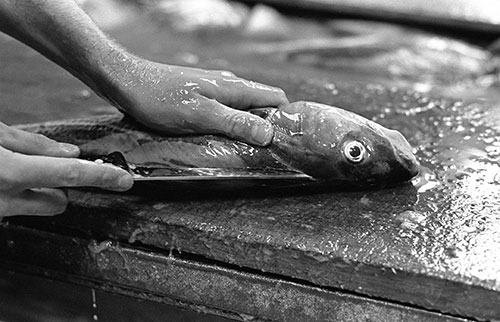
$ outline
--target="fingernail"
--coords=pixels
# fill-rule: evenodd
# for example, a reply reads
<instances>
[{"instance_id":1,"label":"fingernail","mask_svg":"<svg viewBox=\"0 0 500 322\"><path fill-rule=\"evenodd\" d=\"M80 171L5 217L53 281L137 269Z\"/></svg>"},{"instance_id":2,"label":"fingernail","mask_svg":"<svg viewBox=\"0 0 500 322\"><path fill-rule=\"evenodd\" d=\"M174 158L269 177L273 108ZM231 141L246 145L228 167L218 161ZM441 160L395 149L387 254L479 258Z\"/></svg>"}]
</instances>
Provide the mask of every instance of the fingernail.
<instances>
[{"instance_id":1,"label":"fingernail","mask_svg":"<svg viewBox=\"0 0 500 322\"><path fill-rule=\"evenodd\" d=\"M260 145L264 146L269 144L272 140L274 132L272 125L266 122L265 124L261 124L257 125L254 126L251 132L251 138L254 143Z\"/></svg>"},{"instance_id":2,"label":"fingernail","mask_svg":"<svg viewBox=\"0 0 500 322\"><path fill-rule=\"evenodd\" d=\"M118 182L118 187L122 189L126 190L130 189L133 185L133 179L131 175L128 174L121 177L120 178Z\"/></svg>"},{"instance_id":3,"label":"fingernail","mask_svg":"<svg viewBox=\"0 0 500 322\"><path fill-rule=\"evenodd\" d=\"M71 155L78 155L80 152L79 147L75 145L67 143L59 143L59 148L65 152Z\"/></svg>"},{"instance_id":4,"label":"fingernail","mask_svg":"<svg viewBox=\"0 0 500 322\"><path fill-rule=\"evenodd\" d=\"M289 101L287 97L285 92L281 89L278 89L279 97L280 95L281 103L278 105L282 106L280 105L285 105L289 104Z\"/></svg>"}]
</instances>

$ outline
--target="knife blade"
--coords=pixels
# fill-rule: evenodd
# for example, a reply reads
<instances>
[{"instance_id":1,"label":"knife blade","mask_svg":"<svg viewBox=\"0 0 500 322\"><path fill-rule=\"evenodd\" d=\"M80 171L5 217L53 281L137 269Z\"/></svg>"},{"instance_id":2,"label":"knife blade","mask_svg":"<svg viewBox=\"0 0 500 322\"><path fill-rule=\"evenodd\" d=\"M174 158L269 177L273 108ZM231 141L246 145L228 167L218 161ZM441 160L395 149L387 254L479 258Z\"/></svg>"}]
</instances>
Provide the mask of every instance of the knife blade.
<instances>
[{"instance_id":1,"label":"knife blade","mask_svg":"<svg viewBox=\"0 0 500 322\"><path fill-rule=\"evenodd\" d=\"M107 155L92 159L112 164L121 168L132 174L134 181L138 181L142 182L149 181L201 181L242 180L254 180L295 181L299 182L308 181L314 181L314 178L306 174L292 170L269 168L255 169L257 168L199 168L163 165L154 164L148 165L140 165L128 164L124 156L121 152L116 151Z\"/></svg>"}]
</instances>

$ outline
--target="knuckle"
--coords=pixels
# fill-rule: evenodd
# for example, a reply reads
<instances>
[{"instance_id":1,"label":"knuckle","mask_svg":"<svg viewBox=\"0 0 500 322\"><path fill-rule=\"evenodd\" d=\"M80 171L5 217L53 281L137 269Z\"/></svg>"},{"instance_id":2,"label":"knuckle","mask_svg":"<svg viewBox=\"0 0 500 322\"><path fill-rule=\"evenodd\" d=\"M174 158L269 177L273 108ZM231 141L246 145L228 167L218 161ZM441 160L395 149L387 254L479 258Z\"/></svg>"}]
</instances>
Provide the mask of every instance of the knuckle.
<instances>
[{"instance_id":1,"label":"knuckle","mask_svg":"<svg viewBox=\"0 0 500 322\"><path fill-rule=\"evenodd\" d=\"M11 158L1 158L4 166L0 171L0 190L7 191L16 190L18 186L23 182L21 182L22 174L19 170L20 168L19 164L12 162Z\"/></svg>"},{"instance_id":2,"label":"knuckle","mask_svg":"<svg viewBox=\"0 0 500 322\"><path fill-rule=\"evenodd\" d=\"M34 145L45 147L49 145L56 144L56 142L43 135L39 134L31 133L27 132L33 144L36 144Z\"/></svg>"},{"instance_id":3,"label":"knuckle","mask_svg":"<svg viewBox=\"0 0 500 322\"><path fill-rule=\"evenodd\" d=\"M226 133L227 134L240 134L243 130L247 128L249 124L249 120L241 113L232 113L234 114L229 114L224 117L224 123L223 121L224 126L223 129Z\"/></svg>"},{"instance_id":4,"label":"knuckle","mask_svg":"<svg viewBox=\"0 0 500 322\"><path fill-rule=\"evenodd\" d=\"M117 180L117 176L115 175L114 170L112 173L112 170L109 170L96 177L94 184L98 186L105 187L110 187L115 185Z\"/></svg>"},{"instance_id":5,"label":"knuckle","mask_svg":"<svg viewBox=\"0 0 500 322\"><path fill-rule=\"evenodd\" d=\"M122 170L115 166L107 165L86 164L76 161L75 164L68 166L66 170L63 173L60 181L62 181L64 185L62 186L73 187L88 186L105 188L109 187L113 187L117 185L117 181L122 174Z\"/></svg>"},{"instance_id":6,"label":"knuckle","mask_svg":"<svg viewBox=\"0 0 500 322\"><path fill-rule=\"evenodd\" d=\"M14 190L19 184L20 183L17 177L14 173L13 171L1 171L0 174L0 179L1 187L0 189L4 191Z\"/></svg>"},{"instance_id":7,"label":"knuckle","mask_svg":"<svg viewBox=\"0 0 500 322\"><path fill-rule=\"evenodd\" d=\"M62 186L72 187L77 186L81 183L83 176L83 172L80 165L76 162L72 162L67 165L62 167L61 170L59 177L59 181L60 181Z\"/></svg>"}]
</instances>

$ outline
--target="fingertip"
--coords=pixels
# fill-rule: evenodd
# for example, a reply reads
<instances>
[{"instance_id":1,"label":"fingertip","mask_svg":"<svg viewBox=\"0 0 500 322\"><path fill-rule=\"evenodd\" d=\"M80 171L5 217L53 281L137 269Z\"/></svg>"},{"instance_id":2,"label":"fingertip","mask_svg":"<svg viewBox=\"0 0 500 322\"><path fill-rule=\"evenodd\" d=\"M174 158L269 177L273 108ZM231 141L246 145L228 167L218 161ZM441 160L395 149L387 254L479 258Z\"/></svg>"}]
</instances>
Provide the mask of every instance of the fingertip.
<instances>
[{"instance_id":1,"label":"fingertip","mask_svg":"<svg viewBox=\"0 0 500 322\"><path fill-rule=\"evenodd\" d=\"M128 190L133 186L134 182L133 178L131 174L125 170L117 166L110 164L103 164L99 166L112 168L113 174L104 176L105 180L104 186L101 187L108 190L117 191L124 191Z\"/></svg>"},{"instance_id":2,"label":"fingertip","mask_svg":"<svg viewBox=\"0 0 500 322\"><path fill-rule=\"evenodd\" d=\"M256 89L257 89L261 92L263 100L262 102L255 101L254 104L270 106L278 106L290 103L289 102L284 90L278 87L275 87L260 83L257 83Z\"/></svg>"},{"instance_id":3,"label":"fingertip","mask_svg":"<svg viewBox=\"0 0 500 322\"><path fill-rule=\"evenodd\" d=\"M265 84L237 77L235 79L229 80L225 80L224 86L221 86L221 91L216 98L220 103L234 108L241 109L260 107L277 107L288 103L287 97L283 89Z\"/></svg>"},{"instance_id":4,"label":"fingertip","mask_svg":"<svg viewBox=\"0 0 500 322\"><path fill-rule=\"evenodd\" d=\"M274 134L274 129L272 125L268 122L264 120L261 120L264 122L256 122L256 123L252 128L250 132L250 136L249 140L254 144L262 146L265 146L270 144L273 138Z\"/></svg>"},{"instance_id":5,"label":"fingertip","mask_svg":"<svg viewBox=\"0 0 500 322\"><path fill-rule=\"evenodd\" d=\"M69 157L78 157L80 153L80 150L78 146L72 144L66 143L58 143L58 147L60 151L64 156Z\"/></svg>"},{"instance_id":6,"label":"fingertip","mask_svg":"<svg viewBox=\"0 0 500 322\"><path fill-rule=\"evenodd\" d=\"M289 104L289 101L286 95L286 94L283 89L279 88L277 88L278 98L280 100L280 104L279 102L278 107L281 106Z\"/></svg>"},{"instance_id":7,"label":"fingertip","mask_svg":"<svg viewBox=\"0 0 500 322\"><path fill-rule=\"evenodd\" d=\"M134 182L132 175L131 175L128 173L119 178L118 183L118 187L119 191L124 191L128 190L133 186Z\"/></svg>"}]
</instances>

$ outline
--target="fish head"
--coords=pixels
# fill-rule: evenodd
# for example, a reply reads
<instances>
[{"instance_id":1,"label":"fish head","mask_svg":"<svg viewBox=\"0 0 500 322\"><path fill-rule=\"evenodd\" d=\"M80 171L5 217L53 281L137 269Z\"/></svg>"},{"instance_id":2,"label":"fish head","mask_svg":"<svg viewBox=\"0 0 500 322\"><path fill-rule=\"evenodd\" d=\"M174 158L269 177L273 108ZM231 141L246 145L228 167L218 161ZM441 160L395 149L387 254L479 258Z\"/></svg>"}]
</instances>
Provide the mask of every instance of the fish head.
<instances>
[{"instance_id":1,"label":"fish head","mask_svg":"<svg viewBox=\"0 0 500 322\"><path fill-rule=\"evenodd\" d=\"M408 142L400 132L386 128L354 113L338 108L322 104L309 102L296 102L280 108L272 115L271 120L275 126L275 135L273 141L272 148L281 159L292 167L316 178L330 182L348 183L357 186L365 186L384 185L407 181L419 173L419 165Z\"/></svg>"}]
</instances>

